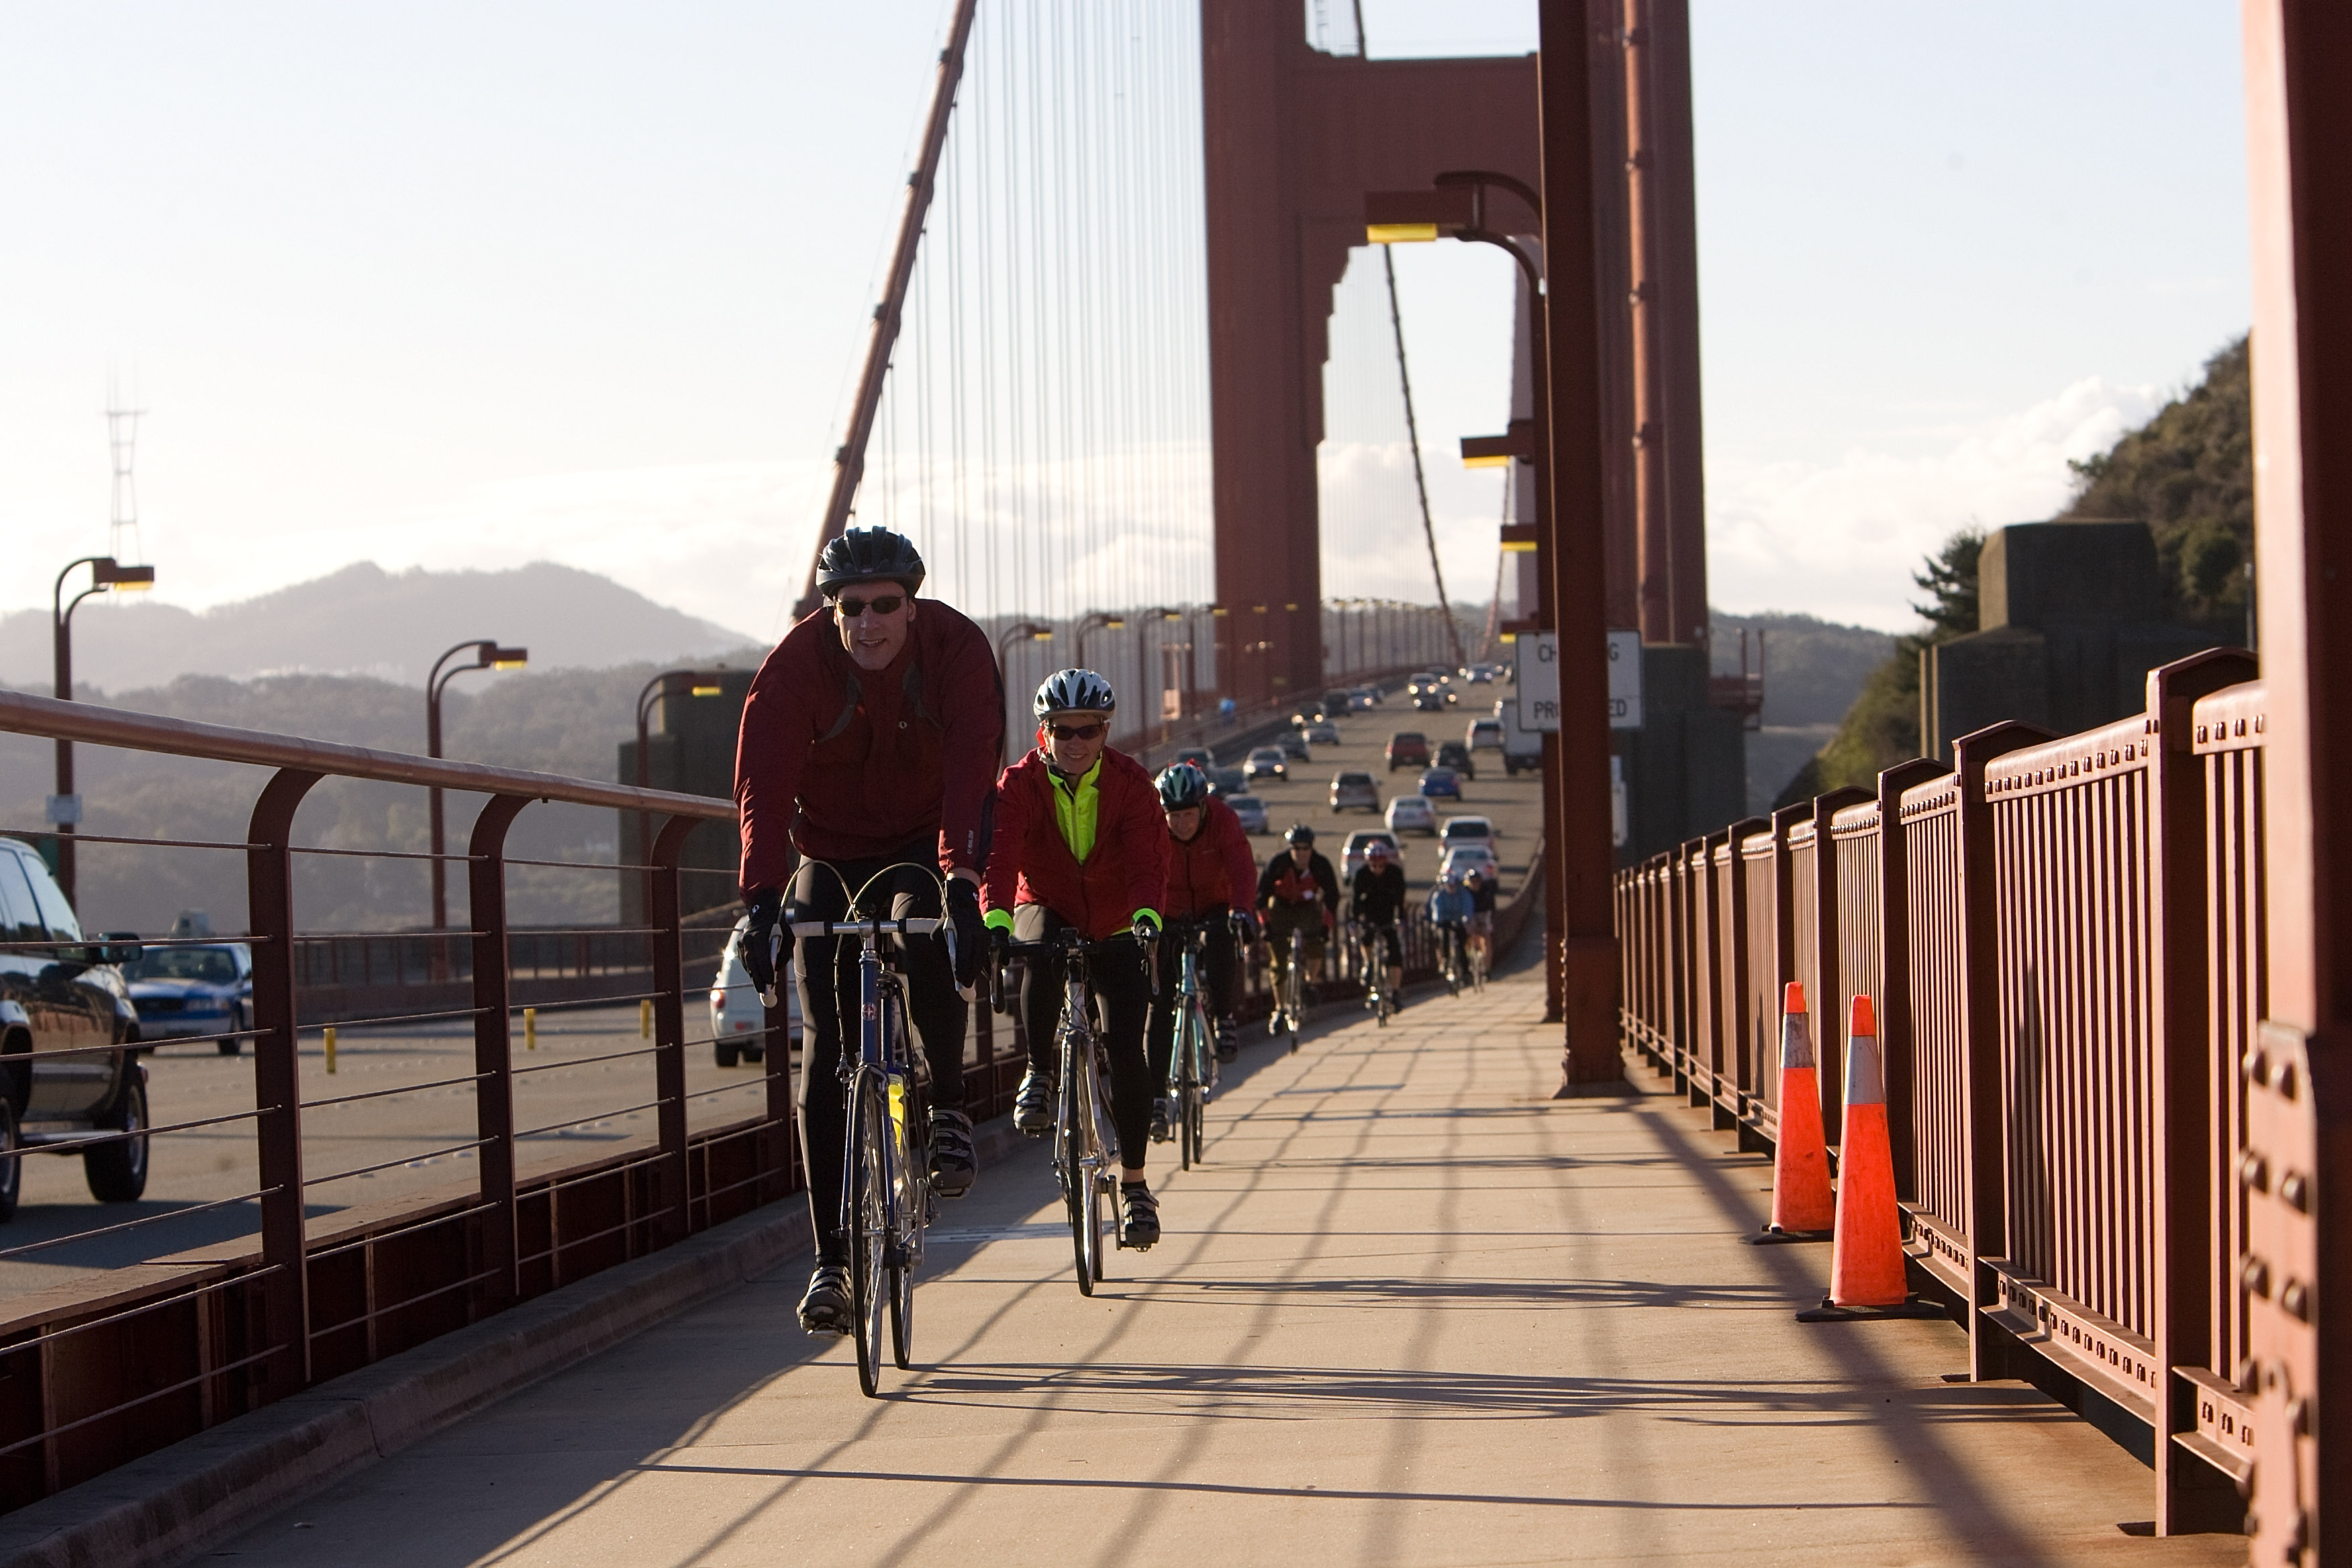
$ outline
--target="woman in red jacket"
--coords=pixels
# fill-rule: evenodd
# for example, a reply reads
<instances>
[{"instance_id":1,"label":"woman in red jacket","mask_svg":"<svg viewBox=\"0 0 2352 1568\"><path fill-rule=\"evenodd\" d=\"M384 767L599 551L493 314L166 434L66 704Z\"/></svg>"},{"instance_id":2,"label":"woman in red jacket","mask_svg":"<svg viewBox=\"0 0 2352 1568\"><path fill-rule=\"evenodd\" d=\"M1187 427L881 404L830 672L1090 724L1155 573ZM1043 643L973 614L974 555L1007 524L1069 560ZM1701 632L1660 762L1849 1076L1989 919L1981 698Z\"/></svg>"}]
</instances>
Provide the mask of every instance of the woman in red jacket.
<instances>
[{"instance_id":1,"label":"woman in red jacket","mask_svg":"<svg viewBox=\"0 0 2352 1568\"><path fill-rule=\"evenodd\" d=\"M1132 951L1097 955L1088 964L1089 980L1105 1016L1112 1115L1121 1149L1124 1244L1147 1248L1160 1238L1157 1205L1144 1178L1154 1086L1145 1058L1144 1034L1150 993L1142 942L1155 939L1168 876L1167 837L1152 778L1140 764L1106 743L1116 696L1104 678L1090 670L1065 669L1041 685L1033 706L1039 723L1037 748L1005 771L998 782L993 830L981 898L988 925L1028 942L1072 930L1092 942L1131 932L1139 940ZM1021 987L1032 1062L1015 1098L1014 1126L1030 1136L1040 1136L1053 1126L1054 1068L1050 1056L1066 983L1062 962L1032 958Z\"/></svg>"},{"instance_id":2,"label":"woman in red jacket","mask_svg":"<svg viewBox=\"0 0 2352 1568\"><path fill-rule=\"evenodd\" d=\"M1170 870L1161 912L1170 922L1200 922L1207 927L1202 978L1217 1028L1217 1059L1231 1062L1237 1053L1234 1012L1238 954L1230 915L1239 914L1245 922L1257 872L1247 836L1233 808L1212 796L1206 773L1192 763L1180 763L1162 772L1157 784L1169 834ZM1155 997L1148 1039L1155 1084L1165 1088L1174 1047L1174 985L1181 958L1175 945L1181 932L1162 937L1159 971L1162 989ZM1169 1137L1174 1113L1163 1096L1155 1108L1152 1126L1155 1140Z\"/></svg>"}]
</instances>

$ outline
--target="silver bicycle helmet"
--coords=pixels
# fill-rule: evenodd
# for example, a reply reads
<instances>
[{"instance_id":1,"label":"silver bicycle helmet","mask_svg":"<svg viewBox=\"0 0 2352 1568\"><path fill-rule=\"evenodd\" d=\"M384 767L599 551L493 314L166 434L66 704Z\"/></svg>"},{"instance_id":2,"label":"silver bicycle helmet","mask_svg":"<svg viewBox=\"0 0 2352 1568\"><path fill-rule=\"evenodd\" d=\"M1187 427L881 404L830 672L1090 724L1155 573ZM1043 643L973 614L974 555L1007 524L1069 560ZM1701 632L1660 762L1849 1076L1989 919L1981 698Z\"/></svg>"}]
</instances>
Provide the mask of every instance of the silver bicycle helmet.
<instances>
[{"instance_id":1,"label":"silver bicycle helmet","mask_svg":"<svg viewBox=\"0 0 2352 1568\"><path fill-rule=\"evenodd\" d=\"M911 595L918 593L926 574L925 563L910 541L895 531L878 526L847 530L825 545L819 557L816 586L826 598L835 597L845 584L859 581L897 581Z\"/></svg>"},{"instance_id":2,"label":"silver bicycle helmet","mask_svg":"<svg viewBox=\"0 0 2352 1568\"><path fill-rule=\"evenodd\" d=\"M1163 810L1170 811L1199 807L1204 804L1209 795L1209 781L1202 769L1192 763L1185 762L1171 765L1159 776L1158 790Z\"/></svg>"},{"instance_id":3,"label":"silver bicycle helmet","mask_svg":"<svg viewBox=\"0 0 2352 1568\"><path fill-rule=\"evenodd\" d=\"M1114 712L1117 699L1110 685L1101 675L1087 669L1066 668L1051 676L1037 690L1033 704L1034 715L1041 721L1061 712Z\"/></svg>"}]
</instances>

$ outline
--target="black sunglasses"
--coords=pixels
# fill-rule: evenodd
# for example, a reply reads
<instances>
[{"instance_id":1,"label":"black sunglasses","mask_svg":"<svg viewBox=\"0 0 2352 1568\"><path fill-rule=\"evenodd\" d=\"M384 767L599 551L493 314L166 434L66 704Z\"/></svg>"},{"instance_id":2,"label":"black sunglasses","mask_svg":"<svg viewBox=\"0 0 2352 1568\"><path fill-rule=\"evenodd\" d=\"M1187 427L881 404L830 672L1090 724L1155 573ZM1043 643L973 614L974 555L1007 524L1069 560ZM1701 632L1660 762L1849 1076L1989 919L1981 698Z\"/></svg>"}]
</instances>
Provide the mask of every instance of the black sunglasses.
<instances>
[{"instance_id":1,"label":"black sunglasses","mask_svg":"<svg viewBox=\"0 0 2352 1568\"><path fill-rule=\"evenodd\" d=\"M905 595L894 594L883 595L870 600L846 596L835 600L838 611L844 618L856 618L870 608L878 614L887 616L897 613L905 602Z\"/></svg>"},{"instance_id":2,"label":"black sunglasses","mask_svg":"<svg viewBox=\"0 0 2352 1568\"><path fill-rule=\"evenodd\" d=\"M1055 738L1082 741L1089 741L1103 733L1108 727L1106 722L1097 721L1093 723L1076 725L1052 723L1047 726L1049 731Z\"/></svg>"}]
</instances>

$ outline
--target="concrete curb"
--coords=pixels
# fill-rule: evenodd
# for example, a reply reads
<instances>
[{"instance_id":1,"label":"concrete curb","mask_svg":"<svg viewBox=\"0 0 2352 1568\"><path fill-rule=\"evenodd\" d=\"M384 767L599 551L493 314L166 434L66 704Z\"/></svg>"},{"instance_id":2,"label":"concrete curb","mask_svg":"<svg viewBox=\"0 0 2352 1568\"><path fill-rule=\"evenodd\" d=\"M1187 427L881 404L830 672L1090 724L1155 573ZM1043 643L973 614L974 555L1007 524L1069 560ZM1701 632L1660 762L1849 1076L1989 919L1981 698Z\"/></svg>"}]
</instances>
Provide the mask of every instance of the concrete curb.
<instances>
[{"instance_id":1,"label":"concrete curb","mask_svg":"<svg viewBox=\"0 0 2352 1568\"><path fill-rule=\"evenodd\" d=\"M0 1564L7 1568L169 1568L480 1409L811 1251L806 1205L796 1194L656 1253L612 1268L354 1373L232 1420L0 1518ZM1027 1142L1001 1117L974 1130L981 1164L994 1165Z\"/></svg>"}]
</instances>

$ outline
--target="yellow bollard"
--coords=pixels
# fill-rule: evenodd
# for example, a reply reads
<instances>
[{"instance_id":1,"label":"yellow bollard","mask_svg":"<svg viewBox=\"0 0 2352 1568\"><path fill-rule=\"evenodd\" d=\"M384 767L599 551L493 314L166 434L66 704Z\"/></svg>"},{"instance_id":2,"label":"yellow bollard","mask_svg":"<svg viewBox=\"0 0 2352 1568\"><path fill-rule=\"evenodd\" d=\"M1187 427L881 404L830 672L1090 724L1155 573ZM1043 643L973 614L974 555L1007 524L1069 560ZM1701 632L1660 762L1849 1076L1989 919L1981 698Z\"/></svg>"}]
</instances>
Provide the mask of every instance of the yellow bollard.
<instances>
[{"instance_id":1,"label":"yellow bollard","mask_svg":"<svg viewBox=\"0 0 2352 1568\"><path fill-rule=\"evenodd\" d=\"M640 1001L639 1017L641 1038L650 1039L652 1024L652 1007L649 998Z\"/></svg>"},{"instance_id":2,"label":"yellow bollard","mask_svg":"<svg viewBox=\"0 0 2352 1568\"><path fill-rule=\"evenodd\" d=\"M526 1049L531 1051L536 1050L536 1007L526 1007L522 1012Z\"/></svg>"},{"instance_id":3,"label":"yellow bollard","mask_svg":"<svg viewBox=\"0 0 2352 1568\"><path fill-rule=\"evenodd\" d=\"M330 1025L323 1030L325 1066L326 1072L331 1075L337 1073L337 1028Z\"/></svg>"}]
</instances>

